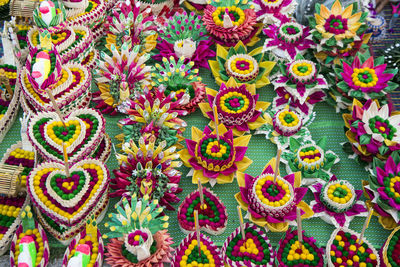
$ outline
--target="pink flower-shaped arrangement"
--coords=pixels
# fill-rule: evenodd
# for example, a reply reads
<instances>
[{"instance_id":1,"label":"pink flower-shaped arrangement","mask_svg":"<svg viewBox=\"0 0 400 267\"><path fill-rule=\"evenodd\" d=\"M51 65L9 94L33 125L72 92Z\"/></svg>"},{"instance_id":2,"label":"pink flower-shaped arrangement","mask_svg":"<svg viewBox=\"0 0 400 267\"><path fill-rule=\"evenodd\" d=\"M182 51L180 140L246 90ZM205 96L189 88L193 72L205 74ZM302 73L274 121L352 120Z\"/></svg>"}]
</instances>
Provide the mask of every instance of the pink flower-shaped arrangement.
<instances>
[{"instance_id":1,"label":"pink flower-shaped arrangement","mask_svg":"<svg viewBox=\"0 0 400 267\"><path fill-rule=\"evenodd\" d=\"M345 125L348 129L346 135L350 143L344 146L346 152L353 153L359 156L358 162L364 165L373 161L374 156L384 161L392 152L400 149L400 137L399 133L400 121L400 112L393 111L391 105L380 106L377 100L368 100L364 105L354 98L353 103L352 114L343 114Z\"/></svg>"},{"instance_id":2,"label":"pink flower-shaped arrangement","mask_svg":"<svg viewBox=\"0 0 400 267\"><path fill-rule=\"evenodd\" d=\"M174 57L176 62L181 56L184 56L186 65L189 61L194 61L194 67L209 68L208 60L216 55L214 50L210 49L213 43L206 34L206 30L200 16L196 16L194 12L188 14L184 12L181 14L177 13L169 18L165 23L163 29L160 29L158 41L156 48L160 51L152 58L160 62L164 57L167 58Z\"/></svg>"},{"instance_id":3,"label":"pink flower-shaped arrangement","mask_svg":"<svg viewBox=\"0 0 400 267\"><path fill-rule=\"evenodd\" d=\"M345 180L338 180L334 174L328 182L318 182L310 186L310 188L313 193L315 200L311 201L310 205L313 211L315 217L319 217L327 223L332 224L336 227L348 227L350 223L355 216L367 216L368 211L363 201L359 201L359 200L363 192L362 190L355 190L351 184Z\"/></svg>"},{"instance_id":4,"label":"pink flower-shaped arrangement","mask_svg":"<svg viewBox=\"0 0 400 267\"><path fill-rule=\"evenodd\" d=\"M257 25L257 19L255 11L247 0L226 0L224 1L211 1L206 7L204 11L203 21L208 33L215 42L223 46L232 47L236 45L241 40L245 45L250 46L255 45L259 39L257 36L261 30L260 25Z\"/></svg>"},{"instance_id":5,"label":"pink flower-shaped arrangement","mask_svg":"<svg viewBox=\"0 0 400 267\"><path fill-rule=\"evenodd\" d=\"M310 29L298 23L293 19L283 16L279 24L272 24L267 26L267 28L263 29L263 33L267 36L263 48L263 52L272 52L278 59L289 60L289 61L294 60L297 54L304 55L308 49L312 49L315 44L310 33Z\"/></svg>"},{"instance_id":6,"label":"pink flower-shaped arrangement","mask_svg":"<svg viewBox=\"0 0 400 267\"><path fill-rule=\"evenodd\" d=\"M253 177L247 174L239 173L237 177L238 183L241 191L234 196L241 207L247 211L250 221L262 227L267 227L274 232L283 232L287 230L290 224L294 224L296 220L296 213L297 207L301 209L302 218L308 218L312 216L313 212L307 204L302 200L308 189L300 187L301 181L301 173L298 172L290 174L284 177L280 177L278 172L275 184L273 181L274 173L275 159L273 158L267 165L261 174L257 177Z\"/></svg>"},{"instance_id":7,"label":"pink flower-shaped arrangement","mask_svg":"<svg viewBox=\"0 0 400 267\"><path fill-rule=\"evenodd\" d=\"M384 57L373 58L372 56L369 57L363 54L356 54L358 55L349 61L343 60L342 64L334 66L337 80L333 82L337 84L330 87L332 92L336 98L336 103L343 108L349 108L352 104L353 99L356 99L362 102L364 102L369 99L377 99L384 102L387 95L398 87L398 84L391 81L397 73L398 69L388 69L384 63Z\"/></svg>"},{"instance_id":8,"label":"pink flower-shaped arrangement","mask_svg":"<svg viewBox=\"0 0 400 267\"><path fill-rule=\"evenodd\" d=\"M196 185L198 176L203 184L209 182L213 187L216 183L223 184L232 182L237 172L246 170L252 162L249 158L245 157L247 146L250 140L250 135L233 138L232 130L227 130L223 124L218 125L219 139L217 138L216 131L212 131L209 127L205 127L204 132L192 126L192 139L186 139L187 148L178 152L185 166L194 168L192 182Z\"/></svg>"}]
</instances>

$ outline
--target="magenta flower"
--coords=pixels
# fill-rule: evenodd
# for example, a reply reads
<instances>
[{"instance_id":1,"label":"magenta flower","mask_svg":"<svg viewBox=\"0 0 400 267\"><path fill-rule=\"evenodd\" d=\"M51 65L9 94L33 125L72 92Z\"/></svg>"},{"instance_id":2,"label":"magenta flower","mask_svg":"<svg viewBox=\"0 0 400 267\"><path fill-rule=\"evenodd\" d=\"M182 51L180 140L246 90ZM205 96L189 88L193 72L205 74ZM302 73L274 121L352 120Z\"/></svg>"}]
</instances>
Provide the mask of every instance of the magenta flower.
<instances>
[{"instance_id":1,"label":"magenta flower","mask_svg":"<svg viewBox=\"0 0 400 267\"><path fill-rule=\"evenodd\" d=\"M265 24L273 24L283 19L283 17L288 17L292 15L295 11L297 6L297 2L293 0L278 0L274 1L264 0L254 0L255 9L258 21L262 21Z\"/></svg>"},{"instance_id":2,"label":"magenta flower","mask_svg":"<svg viewBox=\"0 0 400 267\"><path fill-rule=\"evenodd\" d=\"M313 184L310 188L313 193L315 200L311 201L310 205L313 211L315 217L321 217L324 221L337 227L348 227L350 223L355 216L366 216L368 211L364 203L359 200L363 192L362 190L354 190L353 186L344 180L338 180L334 174L327 183L324 182L320 183L320 182ZM331 189L333 193L329 193Z\"/></svg>"}]
</instances>

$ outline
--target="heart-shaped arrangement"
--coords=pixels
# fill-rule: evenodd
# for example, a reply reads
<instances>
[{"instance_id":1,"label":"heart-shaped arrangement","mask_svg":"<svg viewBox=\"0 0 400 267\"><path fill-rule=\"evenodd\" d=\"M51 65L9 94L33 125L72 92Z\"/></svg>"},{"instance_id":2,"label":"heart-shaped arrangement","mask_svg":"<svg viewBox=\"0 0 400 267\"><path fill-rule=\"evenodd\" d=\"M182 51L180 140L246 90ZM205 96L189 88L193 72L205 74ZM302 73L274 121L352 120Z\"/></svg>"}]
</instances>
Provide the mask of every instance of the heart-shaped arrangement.
<instances>
[{"instance_id":1,"label":"heart-shaped arrangement","mask_svg":"<svg viewBox=\"0 0 400 267\"><path fill-rule=\"evenodd\" d=\"M199 216L199 223L200 229L210 234L215 235L221 234L225 231L227 224L227 215L226 208L219 198L210 190L204 187L203 186L204 205L206 206L201 207L200 194L198 190L194 191L186 197L180 206L178 210L178 220L180 227L183 232L187 234L195 231L194 214L194 210L198 210Z\"/></svg>"},{"instance_id":2,"label":"heart-shaped arrangement","mask_svg":"<svg viewBox=\"0 0 400 267\"><path fill-rule=\"evenodd\" d=\"M2 255L8 250L13 236L18 226L20 225L21 221L19 216L23 209L27 204L30 200L26 196L10 197L0 196L0 203L1 207L0 218L1 216L0 225L0 255Z\"/></svg>"},{"instance_id":3,"label":"heart-shaped arrangement","mask_svg":"<svg viewBox=\"0 0 400 267\"><path fill-rule=\"evenodd\" d=\"M84 230L87 221L93 214L99 223L104 217L109 203L109 199L108 194L104 194L99 200L98 204L95 210L79 223L72 227L66 227L57 223L51 218L41 213L37 208L36 211L37 219L44 228L54 237L60 242L64 245L68 245L73 237L77 237L75 236Z\"/></svg>"},{"instance_id":4,"label":"heart-shaped arrangement","mask_svg":"<svg viewBox=\"0 0 400 267\"><path fill-rule=\"evenodd\" d=\"M198 244L197 240L196 233L190 233L182 241L176 249L174 255L172 259L171 266L175 267L186 266L190 265L195 267L194 262L205 265L209 264L209 266L222 267L224 266L220 251L216 245L212 242L210 238L200 233L200 239L201 257L200 257L198 248Z\"/></svg>"},{"instance_id":5,"label":"heart-shaped arrangement","mask_svg":"<svg viewBox=\"0 0 400 267\"><path fill-rule=\"evenodd\" d=\"M399 258L400 252L400 230L399 232L400 227L396 227L393 231L388 238L384 245L382 249L382 256L383 264L387 266L395 267L400 266L400 256Z\"/></svg>"},{"instance_id":6,"label":"heart-shaped arrangement","mask_svg":"<svg viewBox=\"0 0 400 267\"><path fill-rule=\"evenodd\" d=\"M264 230L251 223L244 224L245 240L243 240L240 228L239 226L225 241L221 250L225 262L232 267L240 267L244 266L251 267L269 267L274 266L275 253Z\"/></svg>"},{"instance_id":7,"label":"heart-shaped arrangement","mask_svg":"<svg viewBox=\"0 0 400 267\"><path fill-rule=\"evenodd\" d=\"M300 249L300 244L298 240L297 229L291 229L289 228L284 237L280 241L277 250L276 261L277 261L276 265L284 267L289 266L302 266L306 267L311 266L316 266L321 267L325 266L324 261L323 253L323 249L318 247L314 238L306 236L303 232L303 239Z\"/></svg>"},{"instance_id":8,"label":"heart-shaped arrangement","mask_svg":"<svg viewBox=\"0 0 400 267\"><path fill-rule=\"evenodd\" d=\"M91 49L93 40L93 35L89 28L81 25L79 26L72 26L64 27L58 31L51 33L52 42L56 49L59 53L64 64L79 57L80 58L88 55ZM36 27L30 29L27 35L28 40L29 48L32 49L38 46L40 42L40 36L39 32L40 30Z\"/></svg>"},{"instance_id":9,"label":"heart-shaped arrangement","mask_svg":"<svg viewBox=\"0 0 400 267\"><path fill-rule=\"evenodd\" d=\"M33 203L44 214L59 224L66 227L73 227L80 223L90 214L94 211L100 208L99 202L101 197L107 193L109 182L109 173L107 168L102 162L92 159L85 159L74 164L69 167L70 174L68 178L65 173L65 167L62 163L48 162L44 163L32 170L28 178L27 190Z\"/></svg>"},{"instance_id":10,"label":"heart-shaped arrangement","mask_svg":"<svg viewBox=\"0 0 400 267\"><path fill-rule=\"evenodd\" d=\"M11 146L6 152L0 162L0 163L5 164L16 166L22 165L24 168L21 174L21 184L24 188L26 185L26 180L29 173L34 167L35 163L35 155L33 151L24 150L22 147L22 144L19 140L19 142Z\"/></svg>"},{"instance_id":11,"label":"heart-shaped arrangement","mask_svg":"<svg viewBox=\"0 0 400 267\"><path fill-rule=\"evenodd\" d=\"M75 162L93 154L101 143L105 137L105 120L99 112L93 109L86 108L76 110L72 112L64 118L65 123L65 127L59 118L56 112L42 112L32 117L28 127L28 138L32 144L45 160L64 162L63 151L63 142L66 147L66 151L70 162Z\"/></svg>"},{"instance_id":12,"label":"heart-shaped arrangement","mask_svg":"<svg viewBox=\"0 0 400 267\"><path fill-rule=\"evenodd\" d=\"M364 238L361 242L357 242L359 238L359 234L347 228L337 228L332 234L330 239L327 244L326 249L326 253L328 261L328 266L331 267L337 266L337 263L346 262L350 260L354 262L358 262L360 266L369 266L380 267L380 257L378 253L374 247Z\"/></svg>"},{"instance_id":13,"label":"heart-shaped arrangement","mask_svg":"<svg viewBox=\"0 0 400 267\"><path fill-rule=\"evenodd\" d=\"M50 88L58 107L62 112L66 113L71 110L81 107L85 107L90 103L87 100L90 94L89 89L91 81L91 74L86 67L75 63L68 63L61 66L61 59L58 53L55 49L48 51L41 49L33 48L28 55L25 67L21 71L19 75L19 81L22 86L22 90L25 98L32 108L34 112L38 111L55 110L47 93L45 92L44 88ZM34 77L38 71L35 71L36 63L40 63L43 59L39 57L47 53L50 63L50 68L48 76L40 85Z\"/></svg>"},{"instance_id":14,"label":"heart-shaped arrangement","mask_svg":"<svg viewBox=\"0 0 400 267\"><path fill-rule=\"evenodd\" d=\"M9 80L9 84L13 90L13 94L11 99L7 100L3 97L0 97L0 143L12 125L16 117L18 112L20 91L20 86L17 82L17 68L14 66L5 64L0 66L0 70L4 70L5 74ZM5 89L2 94L8 94Z\"/></svg>"}]
</instances>

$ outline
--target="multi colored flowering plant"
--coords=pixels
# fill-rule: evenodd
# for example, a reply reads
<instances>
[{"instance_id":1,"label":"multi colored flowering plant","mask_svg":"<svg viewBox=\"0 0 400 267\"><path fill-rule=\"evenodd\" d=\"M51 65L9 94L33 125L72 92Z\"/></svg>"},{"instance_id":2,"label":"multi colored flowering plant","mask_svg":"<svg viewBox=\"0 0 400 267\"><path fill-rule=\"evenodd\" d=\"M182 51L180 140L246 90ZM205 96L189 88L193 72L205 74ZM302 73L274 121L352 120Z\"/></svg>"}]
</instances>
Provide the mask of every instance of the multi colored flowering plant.
<instances>
[{"instance_id":1,"label":"multi colored flowering plant","mask_svg":"<svg viewBox=\"0 0 400 267\"><path fill-rule=\"evenodd\" d=\"M255 85L237 84L234 78L230 77L227 83L223 83L218 91L208 88L206 89L208 102L198 104L204 116L211 119L210 126L214 126L214 116L213 107L217 106L217 114L219 122L225 125L229 129L233 129L233 134L238 136L255 129L259 127L266 122L263 118L262 113L268 108L269 104L268 102L258 101L259 96L256 92Z\"/></svg>"},{"instance_id":2,"label":"multi colored flowering plant","mask_svg":"<svg viewBox=\"0 0 400 267\"><path fill-rule=\"evenodd\" d=\"M352 114L343 114L343 118L347 129L346 136L350 142L344 145L345 151L352 154L356 154L358 157L357 161L364 165L372 162L374 157L384 160L393 152L400 149L400 136L398 132L400 124L400 112L394 111L392 105L385 104L387 105L380 106L377 100L368 100L364 105L356 99L353 100Z\"/></svg>"}]
</instances>

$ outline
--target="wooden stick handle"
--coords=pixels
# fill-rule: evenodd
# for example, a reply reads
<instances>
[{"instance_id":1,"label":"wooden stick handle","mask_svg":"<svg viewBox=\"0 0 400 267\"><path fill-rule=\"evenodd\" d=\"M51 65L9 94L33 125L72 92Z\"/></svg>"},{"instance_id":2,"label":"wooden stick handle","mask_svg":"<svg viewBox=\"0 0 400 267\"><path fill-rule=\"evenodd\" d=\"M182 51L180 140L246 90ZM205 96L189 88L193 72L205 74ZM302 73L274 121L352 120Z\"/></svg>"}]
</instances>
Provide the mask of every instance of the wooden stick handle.
<instances>
[{"instance_id":1,"label":"wooden stick handle","mask_svg":"<svg viewBox=\"0 0 400 267\"><path fill-rule=\"evenodd\" d=\"M274 184L276 183L276 179L279 171L280 159L282 151L279 149L278 148L276 159L275 166L274 177L274 181L273 179Z\"/></svg>"},{"instance_id":2,"label":"wooden stick handle","mask_svg":"<svg viewBox=\"0 0 400 267\"><path fill-rule=\"evenodd\" d=\"M242 214L241 207L239 206L237 206L238 215L239 219L240 227L242 238L245 242L245 235L244 226Z\"/></svg>"},{"instance_id":3,"label":"wooden stick handle","mask_svg":"<svg viewBox=\"0 0 400 267\"><path fill-rule=\"evenodd\" d=\"M56 102L54 97L51 92L47 87L45 90L49 97L54 109L55 109L56 112L64 126L66 129L66 123L65 125L64 117L61 112Z\"/></svg>"},{"instance_id":4,"label":"wooden stick handle","mask_svg":"<svg viewBox=\"0 0 400 267\"><path fill-rule=\"evenodd\" d=\"M362 240L366 230L367 229L371 218L373 213L373 209L371 208L370 207L368 214L368 216L367 216L365 221L361 232L360 235L358 242L358 244L362 244Z\"/></svg>"},{"instance_id":5,"label":"wooden stick handle","mask_svg":"<svg viewBox=\"0 0 400 267\"><path fill-rule=\"evenodd\" d=\"M300 249L302 246L303 241L302 232L302 225L301 216L301 212L300 208L297 207L296 210L296 214L297 226L298 240Z\"/></svg>"}]
</instances>

